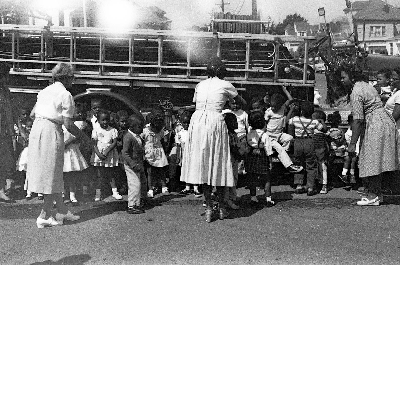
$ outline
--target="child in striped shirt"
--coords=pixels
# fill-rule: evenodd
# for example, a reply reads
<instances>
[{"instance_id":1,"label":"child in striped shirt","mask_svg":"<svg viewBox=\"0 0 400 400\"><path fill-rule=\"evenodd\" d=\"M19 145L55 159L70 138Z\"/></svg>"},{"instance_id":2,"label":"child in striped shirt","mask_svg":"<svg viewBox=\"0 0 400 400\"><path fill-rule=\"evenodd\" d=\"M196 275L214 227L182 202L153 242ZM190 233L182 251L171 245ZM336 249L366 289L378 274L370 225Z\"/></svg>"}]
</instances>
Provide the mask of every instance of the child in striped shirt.
<instances>
[{"instance_id":1,"label":"child in striped shirt","mask_svg":"<svg viewBox=\"0 0 400 400\"><path fill-rule=\"evenodd\" d=\"M317 194L315 187L315 182L317 170L317 160L314 147L313 135L316 128L317 129L323 132L327 132L327 129L326 125L317 120L312 118L314 107L313 103L306 101L301 103L301 115L291 118L288 122L289 133L292 133L294 137L294 162L298 165L305 164L307 179L307 183L304 188L304 171L295 174L294 179L294 183L296 186L296 193L299 194L307 192L308 197Z\"/></svg>"}]
</instances>

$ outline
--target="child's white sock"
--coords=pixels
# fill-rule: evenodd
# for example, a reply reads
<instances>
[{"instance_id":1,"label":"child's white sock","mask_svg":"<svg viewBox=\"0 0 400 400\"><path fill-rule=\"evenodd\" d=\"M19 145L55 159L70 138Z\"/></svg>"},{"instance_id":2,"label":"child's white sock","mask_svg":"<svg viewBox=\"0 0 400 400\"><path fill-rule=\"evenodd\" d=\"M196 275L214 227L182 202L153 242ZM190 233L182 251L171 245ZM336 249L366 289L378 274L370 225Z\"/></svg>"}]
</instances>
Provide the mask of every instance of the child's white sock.
<instances>
[{"instance_id":1,"label":"child's white sock","mask_svg":"<svg viewBox=\"0 0 400 400\"><path fill-rule=\"evenodd\" d=\"M71 192L70 190L70 200L72 201L76 201L76 199L75 192Z\"/></svg>"},{"instance_id":2,"label":"child's white sock","mask_svg":"<svg viewBox=\"0 0 400 400\"><path fill-rule=\"evenodd\" d=\"M347 175L348 171L348 169L347 168L343 168L342 173L342 175Z\"/></svg>"},{"instance_id":3,"label":"child's white sock","mask_svg":"<svg viewBox=\"0 0 400 400\"><path fill-rule=\"evenodd\" d=\"M272 201L272 197L270 196L266 196L266 201L271 202Z\"/></svg>"},{"instance_id":4,"label":"child's white sock","mask_svg":"<svg viewBox=\"0 0 400 400\"><path fill-rule=\"evenodd\" d=\"M101 189L96 189L96 192L95 197L97 198L101 198Z\"/></svg>"},{"instance_id":5,"label":"child's white sock","mask_svg":"<svg viewBox=\"0 0 400 400\"><path fill-rule=\"evenodd\" d=\"M350 169L350 175L354 175L353 176L355 175L355 170L354 169Z\"/></svg>"}]
</instances>

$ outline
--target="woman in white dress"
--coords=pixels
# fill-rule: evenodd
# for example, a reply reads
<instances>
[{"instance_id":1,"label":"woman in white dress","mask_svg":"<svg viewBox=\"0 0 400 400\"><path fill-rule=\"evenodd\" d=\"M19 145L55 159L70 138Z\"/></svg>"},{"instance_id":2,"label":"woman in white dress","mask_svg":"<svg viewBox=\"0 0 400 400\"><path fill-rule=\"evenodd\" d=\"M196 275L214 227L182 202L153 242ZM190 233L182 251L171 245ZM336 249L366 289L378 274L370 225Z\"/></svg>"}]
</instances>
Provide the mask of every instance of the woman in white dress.
<instances>
[{"instance_id":1,"label":"woman in white dress","mask_svg":"<svg viewBox=\"0 0 400 400\"><path fill-rule=\"evenodd\" d=\"M43 209L36 222L38 228L51 227L57 225L62 225L64 221L77 221L80 217L72 214L64 204L62 196L63 188L64 143L63 124L70 133L79 138L82 132L73 123L74 107L74 101L71 93L67 90L72 84L74 77L71 64L59 63L52 69L53 83L38 93L36 105L31 113L35 118L29 138L27 173L28 190L37 193L43 193L44 197ZM53 210L54 201L56 205L56 215Z\"/></svg>"},{"instance_id":2,"label":"woman in white dress","mask_svg":"<svg viewBox=\"0 0 400 400\"><path fill-rule=\"evenodd\" d=\"M224 219L227 215L225 208L224 195L225 187L234 187L234 180L229 145L228 131L223 117L222 110L227 101L238 97L245 103L231 83L224 80L226 73L226 66L217 58L209 63L207 69L208 79L201 81L196 87L193 101L196 103L196 110L192 116L188 132L188 140L185 146L182 163L181 181L195 185L203 184L203 191L207 208L206 213L206 221L211 223L212 213L212 187L216 186L220 205L219 218Z\"/></svg>"}]
</instances>

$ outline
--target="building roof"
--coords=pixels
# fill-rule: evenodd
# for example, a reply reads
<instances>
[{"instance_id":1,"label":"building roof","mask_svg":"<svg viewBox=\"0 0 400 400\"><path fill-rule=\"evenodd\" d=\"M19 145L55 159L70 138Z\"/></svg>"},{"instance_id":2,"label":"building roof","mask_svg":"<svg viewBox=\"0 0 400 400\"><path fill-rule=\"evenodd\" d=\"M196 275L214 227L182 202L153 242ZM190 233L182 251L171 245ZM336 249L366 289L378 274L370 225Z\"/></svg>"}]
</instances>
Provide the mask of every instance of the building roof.
<instances>
[{"instance_id":1,"label":"building roof","mask_svg":"<svg viewBox=\"0 0 400 400\"><path fill-rule=\"evenodd\" d=\"M367 1L358 1L353 3L352 7L354 20L384 21L400 21L400 8L387 4L381 0L371 0Z\"/></svg>"}]
</instances>

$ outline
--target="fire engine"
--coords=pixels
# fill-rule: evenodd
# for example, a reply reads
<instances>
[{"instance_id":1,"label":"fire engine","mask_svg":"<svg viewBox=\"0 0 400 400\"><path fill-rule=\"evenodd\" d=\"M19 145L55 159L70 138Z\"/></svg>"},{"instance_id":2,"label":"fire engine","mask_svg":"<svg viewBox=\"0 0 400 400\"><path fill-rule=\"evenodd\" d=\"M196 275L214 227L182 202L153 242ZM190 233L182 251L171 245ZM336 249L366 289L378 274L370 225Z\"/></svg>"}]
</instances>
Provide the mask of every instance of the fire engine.
<instances>
[{"instance_id":1,"label":"fire engine","mask_svg":"<svg viewBox=\"0 0 400 400\"><path fill-rule=\"evenodd\" d=\"M75 80L71 91L76 100L88 101L93 96L101 96L111 104L119 103L119 108L129 108L135 112L147 109L167 98L177 107L192 105L193 92L197 83L206 77L206 66L211 57L218 56L226 63L228 74L226 79L232 82L244 98L250 99L252 96L274 92L284 85L296 97L313 101L314 75L312 68L295 60L285 46L285 41L291 38L263 33L230 33L163 30L132 30L121 33L112 33L104 29L89 27L61 27L0 24L0 62L7 62L11 65L10 78L10 87L17 108L30 102L29 106L33 106L37 93L51 82L51 69L59 62L71 62L75 71ZM309 43L314 37L303 37L305 44L304 60L308 60Z\"/></svg>"}]
</instances>

